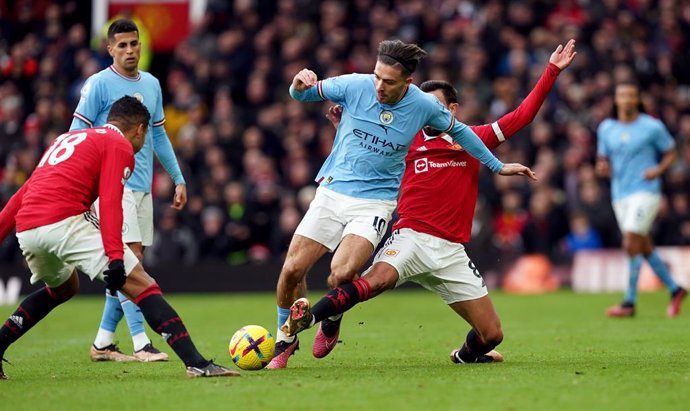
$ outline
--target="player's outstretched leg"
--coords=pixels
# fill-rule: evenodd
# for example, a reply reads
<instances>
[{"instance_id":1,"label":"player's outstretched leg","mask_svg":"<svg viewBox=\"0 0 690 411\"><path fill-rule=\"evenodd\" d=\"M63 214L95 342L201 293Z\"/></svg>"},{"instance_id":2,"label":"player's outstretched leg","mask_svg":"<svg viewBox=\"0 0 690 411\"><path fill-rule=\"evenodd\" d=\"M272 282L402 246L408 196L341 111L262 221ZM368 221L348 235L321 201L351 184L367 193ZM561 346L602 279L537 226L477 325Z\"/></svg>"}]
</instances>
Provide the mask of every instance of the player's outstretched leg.
<instances>
[{"instance_id":1,"label":"player's outstretched leg","mask_svg":"<svg viewBox=\"0 0 690 411\"><path fill-rule=\"evenodd\" d=\"M206 377L239 376L238 372L216 364L204 358L197 350L182 320L176 312L163 297L160 288L151 277L146 274L139 263L127 277L126 282L122 289L122 293L131 298L134 303L139 306L147 322L152 329L162 336L186 366L187 375L191 377Z\"/></svg>"},{"instance_id":2,"label":"player's outstretched leg","mask_svg":"<svg viewBox=\"0 0 690 411\"><path fill-rule=\"evenodd\" d=\"M295 234L292 239L283 265L281 270L276 288L277 308L277 324L275 356L265 368L272 369L287 368L288 358L299 349L299 341L297 337L288 335L280 329L290 315L290 307L293 302L306 294L306 284L305 277L309 268L329 250L324 245L310 238Z\"/></svg>"},{"instance_id":3,"label":"player's outstretched leg","mask_svg":"<svg viewBox=\"0 0 690 411\"><path fill-rule=\"evenodd\" d=\"M4 355L9 346L25 334L56 307L65 302L75 295L80 285L75 271L64 283L58 286L51 288L47 286L32 293L23 300L13 314L8 318L0 329L0 379L8 379L2 368L2 361L6 361Z\"/></svg>"},{"instance_id":4,"label":"player's outstretched leg","mask_svg":"<svg viewBox=\"0 0 690 411\"><path fill-rule=\"evenodd\" d=\"M135 357L123 353L114 342L114 337L117 326L124 314L117 296L112 296L106 291L105 302L101 321L97 335L90 349L90 357L92 361L107 361L130 362L138 361Z\"/></svg>"},{"instance_id":5,"label":"player's outstretched leg","mask_svg":"<svg viewBox=\"0 0 690 411\"><path fill-rule=\"evenodd\" d=\"M651 253L646 258L646 259L656 276L662 281L669 291L671 295L671 300L667 308L667 315L672 318L676 317L680 312L681 303L687 295L687 291L678 285L673 279L670 274L667 266L660 257L653 247ZM650 241L650 248L651 246L651 239Z\"/></svg>"},{"instance_id":6,"label":"player's outstretched leg","mask_svg":"<svg viewBox=\"0 0 690 411\"><path fill-rule=\"evenodd\" d=\"M160 351L154 347L151 341L146 334L144 326L144 317L139 307L121 293L117 293L121 307L123 311L133 342L134 356L138 361L146 362L169 361L169 355Z\"/></svg>"},{"instance_id":7,"label":"player's outstretched leg","mask_svg":"<svg viewBox=\"0 0 690 411\"><path fill-rule=\"evenodd\" d=\"M460 301L449 304L449 306L461 316L473 327L467 335L466 340L462 347L452 351L450 355L451 361L456 364L473 363L504 362L503 356L498 352L493 349L502 342L503 336L500 321L489 295L485 295L476 299Z\"/></svg>"}]
</instances>

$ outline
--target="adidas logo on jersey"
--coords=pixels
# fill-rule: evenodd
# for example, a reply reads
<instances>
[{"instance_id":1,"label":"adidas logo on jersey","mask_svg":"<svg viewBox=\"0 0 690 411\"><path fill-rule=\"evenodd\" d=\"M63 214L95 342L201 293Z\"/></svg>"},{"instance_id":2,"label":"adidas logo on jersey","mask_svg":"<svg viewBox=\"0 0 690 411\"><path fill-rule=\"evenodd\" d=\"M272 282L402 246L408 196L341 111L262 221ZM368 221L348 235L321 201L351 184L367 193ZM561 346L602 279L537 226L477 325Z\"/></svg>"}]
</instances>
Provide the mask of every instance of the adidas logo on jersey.
<instances>
[{"instance_id":1,"label":"adidas logo on jersey","mask_svg":"<svg viewBox=\"0 0 690 411\"><path fill-rule=\"evenodd\" d=\"M425 146L421 146L417 148L416 151L426 151L428 150Z\"/></svg>"},{"instance_id":2,"label":"adidas logo on jersey","mask_svg":"<svg viewBox=\"0 0 690 411\"><path fill-rule=\"evenodd\" d=\"M23 329L23 319L22 317L15 315L13 315L9 317L9 320L16 324L20 329Z\"/></svg>"}]
</instances>

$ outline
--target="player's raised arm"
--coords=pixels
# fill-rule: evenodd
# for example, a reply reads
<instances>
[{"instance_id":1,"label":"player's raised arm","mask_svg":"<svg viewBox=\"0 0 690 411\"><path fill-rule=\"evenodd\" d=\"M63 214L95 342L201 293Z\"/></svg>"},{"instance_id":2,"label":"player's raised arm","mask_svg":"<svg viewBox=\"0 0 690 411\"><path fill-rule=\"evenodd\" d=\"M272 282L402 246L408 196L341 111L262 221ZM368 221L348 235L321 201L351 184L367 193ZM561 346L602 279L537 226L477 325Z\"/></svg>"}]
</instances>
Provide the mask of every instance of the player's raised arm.
<instances>
[{"instance_id":1,"label":"player's raised arm","mask_svg":"<svg viewBox=\"0 0 690 411\"><path fill-rule=\"evenodd\" d=\"M549 63L535 86L522 103L513 111L503 116L494 123L472 128L489 148L493 149L511 137L534 120L546 97L552 89L560 72L569 66L576 56L575 45L575 40L571 39L565 46L559 45L549 58Z\"/></svg>"}]
</instances>

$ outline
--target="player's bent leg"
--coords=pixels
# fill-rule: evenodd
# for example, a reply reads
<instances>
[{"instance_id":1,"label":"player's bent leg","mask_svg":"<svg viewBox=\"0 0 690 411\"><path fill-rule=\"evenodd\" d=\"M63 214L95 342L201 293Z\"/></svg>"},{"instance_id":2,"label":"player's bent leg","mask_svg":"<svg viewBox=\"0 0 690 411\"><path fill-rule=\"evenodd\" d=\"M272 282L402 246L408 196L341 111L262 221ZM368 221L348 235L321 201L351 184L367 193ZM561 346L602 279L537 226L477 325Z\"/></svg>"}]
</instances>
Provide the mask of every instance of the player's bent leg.
<instances>
[{"instance_id":1,"label":"player's bent leg","mask_svg":"<svg viewBox=\"0 0 690 411\"><path fill-rule=\"evenodd\" d=\"M316 261L322 257L329 249L319 242L296 233L292 239L279 278L276 291L277 303L277 327L275 356L266 368L270 369L285 368L289 358L299 347L299 340L294 336L289 336L282 331L281 327L290 316L290 307L293 302L306 294L306 274Z\"/></svg>"},{"instance_id":2,"label":"player's bent leg","mask_svg":"<svg viewBox=\"0 0 690 411\"><path fill-rule=\"evenodd\" d=\"M342 285L332 290L317 303L312 310L314 314L312 323L321 322L316 335L312 351L313 356L317 358L324 358L333 350L338 342L339 328L332 335L325 332L324 322L335 315L340 315L357 304L377 296L386 290L394 288L399 276L397 270L388 263L378 262L365 273L363 277Z\"/></svg>"},{"instance_id":3,"label":"player's bent leg","mask_svg":"<svg viewBox=\"0 0 690 411\"><path fill-rule=\"evenodd\" d=\"M149 362L168 361L169 357L167 353L162 352L153 346L152 342L146 334L144 325L145 319L139 307L121 293L118 293L119 302L129 329L133 344L133 357L142 362ZM135 242L131 243L127 243L127 245L140 262L143 262L143 257L144 247L141 242Z\"/></svg>"},{"instance_id":4,"label":"player's bent leg","mask_svg":"<svg viewBox=\"0 0 690 411\"><path fill-rule=\"evenodd\" d=\"M451 360L455 363L503 362L503 356L493 349L503 341L503 335L500 320L496 312L490 297L487 295L480 298L471 300L456 302L448 305L458 314L469 323L472 327L466 338L464 345L460 348L455 350L451 353Z\"/></svg>"},{"instance_id":5,"label":"player's bent leg","mask_svg":"<svg viewBox=\"0 0 690 411\"><path fill-rule=\"evenodd\" d=\"M79 282L76 270L63 283L53 287L46 286L32 293L23 300L13 314L8 318L0 329L0 379L8 379L7 375L3 371L2 364L5 352L9 346L25 334L35 325L51 312L54 308L68 300L78 292L79 286Z\"/></svg>"},{"instance_id":6,"label":"player's bent leg","mask_svg":"<svg viewBox=\"0 0 690 411\"><path fill-rule=\"evenodd\" d=\"M163 297L160 289L153 278L144 271L141 264L137 264L127 277L126 282L121 291L139 306L146 320L151 328L162 336L183 362L187 368L187 376L194 377L239 376L239 373L216 364L204 358L198 351L193 343L184 323L176 312Z\"/></svg>"},{"instance_id":7,"label":"player's bent leg","mask_svg":"<svg viewBox=\"0 0 690 411\"><path fill-rule=\"evenodd\" d=\"M364 265L369 259L374 250L374 244L368 239L362 236L354 234L346 234L343 239L331 262L331 273L328 278L328 284L329 288L335 289L342 285L353 281L357 276ZM343 311L339 314L333 315L328 318L324 318L321 322L315 338L312 353L316 358L324 358L334 347L338 340Z\"/></svg>"}]
</instances>

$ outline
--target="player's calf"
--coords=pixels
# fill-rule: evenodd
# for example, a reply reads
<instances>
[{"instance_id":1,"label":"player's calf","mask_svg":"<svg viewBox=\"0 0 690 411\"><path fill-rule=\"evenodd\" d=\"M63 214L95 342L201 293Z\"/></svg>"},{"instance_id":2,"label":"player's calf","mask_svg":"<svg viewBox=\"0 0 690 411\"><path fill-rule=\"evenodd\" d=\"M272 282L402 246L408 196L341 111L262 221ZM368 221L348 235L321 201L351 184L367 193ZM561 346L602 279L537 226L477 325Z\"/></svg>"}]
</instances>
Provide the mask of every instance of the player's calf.
<instances>
[{"instance_id":1,"label":"player's calf","mask_svg":"<svg viewBox=\"0 0 690 411\"><path fill-rule=\"evenodd\" d=\"M464 345L451 353L451 361L458 363L472 363L477 362L482 356L486 355L502 342L502 333L488 334L485 341L473 328L467 335Z\"/></svg>"}]
</instances>

